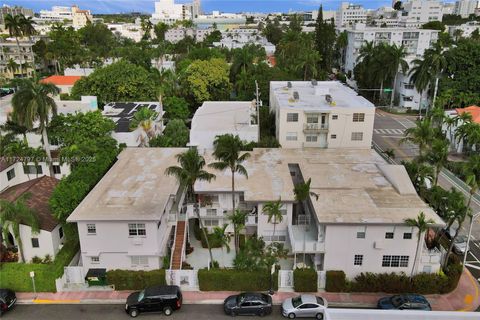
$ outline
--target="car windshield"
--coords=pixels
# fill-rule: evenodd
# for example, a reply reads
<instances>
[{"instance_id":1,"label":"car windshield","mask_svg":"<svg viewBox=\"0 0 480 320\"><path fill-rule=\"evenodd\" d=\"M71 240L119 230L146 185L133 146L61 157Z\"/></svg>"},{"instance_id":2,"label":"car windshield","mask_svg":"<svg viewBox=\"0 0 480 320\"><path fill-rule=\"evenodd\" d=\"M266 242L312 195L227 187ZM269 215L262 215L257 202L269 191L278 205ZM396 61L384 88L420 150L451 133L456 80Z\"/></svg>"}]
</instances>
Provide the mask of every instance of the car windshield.
<instances>
[{"instance_id":1,"label":"car windshield","mask_svg":"<svg viewBox=\"0 0 480 320\"><path fill-rule=\"evenodd\" d=\"M316 300L319 305L324 305L324 300L320 297L316 297Z\"/></svg>"},{"instance_id":2,"label":"car windshield","mask_svg":"<svg viewBox=\"0 0 480 320\"><path fill-rule=\"evenodd\" d=\"M465 236L458 236L455 240L454 242L457 243L463 243L467 241L467 237Z\"/></svg>"},{"instance_id":3,"label":"car windshield","mask_svg":"<svg viewBox=\"0 0 480 320\"><path fill-rule=\"evenodd\" d=\"M142 290L139 294L137 302L138 300L138 302L142 301L145 295L145 290Z\"/></svg>"},{"instance_id":4,"label":"car windshield","mask_svg":"<svg viewBox=\"0 0 480 320\"><path fill-rule=\"evenodd\" d=\"M241 294L237 296L237 304L241 304L245 299L245 295L243 294Z\"/></svg>"},{"instance_id":5,"label":"car windshield","mask_svg":"<svg viewBox=\"0 0 480 320\"><path fill-rule=\"evenodd\" d=\"M391 299L391 304L392 302L393 306L397 307L401 306L404 302L404 299L400 296L393 296Z\"/></svg>"},{"instance_id":6,"label":"car windshield","mask_svg":"<svg viewBox=\"0 0 480 320\"><path fill-rule=\"evenodd\" d=\"M302 304L301 296L296 297L292 298L292 303L293 307L297 308L299 306Z\"/></svg>"}]
</instances>

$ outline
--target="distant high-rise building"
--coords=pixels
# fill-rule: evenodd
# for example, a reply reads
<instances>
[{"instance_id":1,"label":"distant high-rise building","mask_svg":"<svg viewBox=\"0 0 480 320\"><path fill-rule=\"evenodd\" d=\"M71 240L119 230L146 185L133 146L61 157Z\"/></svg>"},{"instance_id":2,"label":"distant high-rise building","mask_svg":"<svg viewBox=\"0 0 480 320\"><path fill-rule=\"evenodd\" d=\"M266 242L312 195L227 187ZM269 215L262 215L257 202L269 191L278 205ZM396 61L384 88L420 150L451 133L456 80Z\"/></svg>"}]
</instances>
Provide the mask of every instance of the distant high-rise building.
<instances>
[{"instance_id":1,"label":"distant high-rise building","mask_svg":"<svg viewBox=\"0 0 480 320\"><path fill-rule=\"evenodd\" d=\"M454 10L454 14L459 15L463 18L467 18L472 14L474 14L478 6L478 1L476 0L459 0L461 1L456 1Z\"/></svg>"},{"instance_id":2,"label":"distant high-rise building","mask_svg":"<svg viewBox=\"0 0 480 320\"><path fill-rule=\"evenodd\" d=\"M443 2L439 0L409 0L403 4L403 10L401 16L400 26L408 27L412 28L419 27L424 24L431 21L442 21L443 15Z\"/></svg>"},{"instance_id":3,"label":"distant high-rise building","mask_svg":"<svg viewBox=\"0 0 480 320\"><path fill-rule=\"evenodd\" d=\"M347 2L343 2L339 8L336 13L335 23L338 28L356 24L357 23L366 23L367 17L367 10L360 5L351 4Z\"/></svg>"},{"instance_id":4,"label":"distant high-rise building","mask_svg":"<svg viewBox=\"0 0 480 320\"><path fill-rule=\"evenodd\" d=\"M198 17L198 15L202 14L201 5L201 1L199 0L193 0L192 5L192 17L194 18Z\"/></svg>"},{"instance_id":5,"label":"distant high-rise building","mask_svg":"<svg viewBox=\"0 0 480 320\"><path fill-rule=\"evenodd\" d=\"M28 17L33 17L34 13L32 9L25 8L20 6L13 6L3 5L0 9L0 28L2 28L3 30L4 24L4 16L8 14L15 15L23 14L24 15Z\"/></svg>"},{"instance_id":6,"label":"distant high-rise building","mask_svg":"<svg viewBox=\"0 0 480 320\"><path fill-rule=\"evenodd\" d=\"M156 2L155 3L155 11L152 15L152 22L155 23L162 22L166 24L172 24L177 21L186 20L191 20L192 18L194 4L175 4L173 0L161 0Z\"/></svg>"}]
</instances>

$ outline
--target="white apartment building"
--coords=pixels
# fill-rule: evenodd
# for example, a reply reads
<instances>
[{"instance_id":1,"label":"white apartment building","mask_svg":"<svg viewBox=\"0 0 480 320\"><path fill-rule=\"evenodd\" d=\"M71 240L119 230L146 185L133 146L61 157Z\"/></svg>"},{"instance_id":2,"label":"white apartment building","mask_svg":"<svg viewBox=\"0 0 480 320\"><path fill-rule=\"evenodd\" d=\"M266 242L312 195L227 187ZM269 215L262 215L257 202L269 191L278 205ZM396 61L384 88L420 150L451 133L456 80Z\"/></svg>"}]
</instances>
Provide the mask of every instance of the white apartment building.
<instances>
[{"instance_id":1,"label":"white apartment building","mask_svg":"<svg viewBox=\"0 0 480 320\"><path fill-rule=\"evenodd\" d=\"M203 42L208 35L214 30L210 28L193 28L177 27L175 28L171 28L166 31L165 36L165 40L172 43L176 43L182 40L188 36L193 38L197 42Z\"/></svg>"},{"instance_id":2,"label":"white apartment building","mask_svg":"<svg viewBox=\"0 0 480 320\"><path fill-rule=\"evenodd\" d=\"M217 26L218 30L224 30L241 26L246 24L246 16L242 14L230 13L225 13L217 11L212 11L212 13L208 15L199 15L193 19L194 24L198 27L204 28L208 28L213 27L214 23Z\"/></svg>"},{"instance_id":3,"label":"white apartment building","mask_svg":"<svg viewBox=\"0 0 480 320\"><path fill-rule=\"evenodd\" d=\"M73 18L72 17L72 11L71 7L63 6L53 6L51 10L40 10L40 13L39 18L41 21L52 22L62 22L65 20L69 20L70 22Z\"/></svg>"},{"instance_id":4,"label":"white apartment building","mask_svg":"<svg viewBox=\"0 0 480 320\"><path fill-rule=\"evenodd\" d=\"M324 81L314 82L300 81L284 82L270 82L270 111L275 112L276 120L276 137L282 147L295 149L302 148L340 148L367 149L371 148L371 144L375 111L374 105L364 98L360 96L353 90L339 82L333 81Z\"/></svg>"},{"instance_id":5,"label":"white apartment building","mask_svg":"<svg viewBox=\"0 0 480 320\"><path fill-rule=\"evenodd\" d=\"M448 31L450 35L450 36L455 37L456 30L461 30L462 32L462 37L466 38L471 37L472 33L476 30L480 30L480 23L476 21L469 21L469 22L456 26L448 26Z\"/></svg>"},{"instance_id":6,"label":"white apartment building","mask_svg":"<svg viewBox=\"0 0 480 320\"><path fill-rule=\"evenodd\" d=\"M403 3L403 10L401 14L400 21L400 26L409 28L420 27L424 24L431 21L442 21L443 15L443 2L439 0L409 0Z\"/></svg>"},{"instance_id":7,"label":"white apartment building","mask_svg":"<svg viewBox=\"0 0 480 320\"><path fill-rule=\"evenodd\" d=\"M154 24L161 22L170 25L177 21L188 20L192 20L192 11L184 4L177 4L172 0L161 0L156 2L155 3L155 11L152 15L151 20Z\"/></svg>"},{"instance_id":8,"label":"white apartment building","mask_svg":"<svg viewBox=\"0 0 480 320\"><path fill-rule=\"evenodd\" d=\"M367 19L367 10L361 5L357 5L351 4L347 2L342 2L339 8L336 13L335 23L338 28L344 27L358 23L366 23Z\"/></svg>"},{"instance_id":9,"label":"white apartment building","mask_svg":"<svg viewBox=\"0 0 480 320\"><path fill-rule=\"evenodd\" d=\"M424 244L420 246L418 263L414 265L414 259L417 248L417 230L405 225L405 218L414 218L421 212L435 221L433 227L444 227L444 222L418 197L403 166L389 165L374 150L274 149L254 149L244 165L250 177L236 175L235 206L248 212L243 233L250 235L256 234L268 242L275 241L284 243L290 255L280 267L288 269L305 264L319 271L344 270L349 279L363 272L437 272L440 267L440 252L427 250ZM192 236L192 228L196 217L193 204L186 201L176 179L164 174L166 168L177 164L176 155L187 150L182 148L127 148L120 154L117 162L74 211L67 221L77 223L81 247L81 260L85 269L93 268L147 270L159 268L172 242L179 243L182 250L173 250L171 268L181 269L181 262L189 261L184 248L185 239ZM199 199L200 216L207 229L229 223L228 217L231 212L231 176L229 172L221 172L205 167L217 177L210 182L197 182L194 187ZM304 209L295 203L294 184L312 178L311 190L320 196L318 200L312 195ZM282 201L283 221L274 226L262 212L264 203L278 200ZM210 152L202 152L207 164L215 161ZM208 261L197 261L198 268L207 267ZM230 225L226 232L232 232ZM176 257L180 263L175 266Z\"/></svg>"},{"instance_id":10,"label":"white apartment building","mask_svg":"<svg viewBox=\"0 0 480 320\"><path fill-rule=\"evenodd\" d=\"M196 111L192 119L191 125L189 146L195 146L200 150L213 149L213 143L217 135L229 134L238 135L242 141L251 142L258 142L259 138L259 128L255 101L242 102L224 101L206 101Z\"/></svg>"},{"instance_id":11,"label":"white apartment building","mask_svg":"<svg viewBox=\"0 0 480 320\"><path fill-rule=\"evenodd\" d=\"M454 14L455 8L455 3L445 3L444 1L442 11L443 15L449 15Z\"/></svg>"},{"instance_id":12,"label":"white apartment building","mask_svg":"<svg viewBox=\"0 0 480 320\"><path fill-rule=\"evenodd\" d=\"M478 0L460 0L455 2L454 14L459 15L463 18L468 18L470 15L475 13L475 11L478 7Z\"/></svg>"},{"instance_id":13,"label":"white apartment building","mask_svg":"<svg viewBox=\"0 0 480 320\"><path fill-rule=\"evenodd\" d=\"M139 24L131 23L108 23L107 25L108 29L112 31L115 34L122 37L130 39L136 42L140 42L143 36L143 32L140 25Z\"/></svg>"},{"instance_id":14,"label":"white apartment building","mask_svg":"<svg viewBox=\"0 0 480 320\"><path fill-rule=\"evenodd\" d=\"M8 41L4 41L0 40L0 73L4 75L5 77L10 79L14 78L21 77L21 72L22 70L24 75L32 76L33 72L33 61L34 55L32 47L34 43L29 41L21 40L19 41L20 51L15 40L9 38ZM9 63L11 59L17 64L16 68L9 67ZM25 67L21 70L20 65L25 66L25 63L27 67Z\"/></svg>"},{"instance_id":15,"label":"white apartment building","mask_svg":"<svg viewBox=\"0 0 480 320\"><path fill-rule=\"evenodd\" d=\"M421 94L417 91L415 87L411 82L409 73L410 69L406 74L400 71L397 74L397 81L395 91L398 98L398 106L403 108L417 110L425 110L429 104L428 95L428 90L424 90ZM413 63L414 57L408 57L406 60L410 66L413 67Z\"/></svg>"},{"instance_id":16,"label":"white apartment building","mask_svg":"<svg viewBox=\"0 0 480 320\"><path fill-rule=\"evenodd\" d=\"M265 38L258 29L250 29L236 28L234 29L222 31L222 38L220 42L215 42L212 44L216 47L228 48L229 49L242 48L246 45L253 44L262 46L265 50L267 54L274 54L276 47Z\"/></svg>"}]
</instances>

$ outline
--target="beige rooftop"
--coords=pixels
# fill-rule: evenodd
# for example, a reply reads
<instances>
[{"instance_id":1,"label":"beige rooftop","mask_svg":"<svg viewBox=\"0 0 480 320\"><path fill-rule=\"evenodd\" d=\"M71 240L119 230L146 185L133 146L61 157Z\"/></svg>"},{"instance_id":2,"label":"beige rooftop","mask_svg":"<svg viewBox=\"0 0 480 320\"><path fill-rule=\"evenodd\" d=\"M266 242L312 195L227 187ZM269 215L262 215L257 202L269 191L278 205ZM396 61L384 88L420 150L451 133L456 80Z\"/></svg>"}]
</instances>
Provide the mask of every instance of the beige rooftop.
<instances>
[{"instance_id":1,"label":"beige rooftop","mask_svg":"<svg viewBox=\"0 0 480 320\"><path fill-rule=\"evenodd\" d=\"M443 221L418 197L403 166L389 165L373 150L310 149L254 149L244 165L249 175L248 179L237 174L235 181L237 191L243 191L245 201L262 202L280 199L291 202L295 201L293 184L287 164L298 164L305 180L312 178L311 190L319 195L318 202L313 196L311 200L320 223L369 223L402 224L406 218L414 218L422 211L438 225L444 225ZM118 161L69 217L68 221L105 220L145 220L158 219L163 211L170 195L177 192L178 184L175 178L164 175L166 167L177 165L175 155L186 150L182 148L127 148L120 155ZM231 192L231 175L229 170L221 172L206 168L217 176L212 182L197 182L195 186L196 192ZM203 152L207 164L216 161L209 152Z\"/></svg>"}]
</instances>

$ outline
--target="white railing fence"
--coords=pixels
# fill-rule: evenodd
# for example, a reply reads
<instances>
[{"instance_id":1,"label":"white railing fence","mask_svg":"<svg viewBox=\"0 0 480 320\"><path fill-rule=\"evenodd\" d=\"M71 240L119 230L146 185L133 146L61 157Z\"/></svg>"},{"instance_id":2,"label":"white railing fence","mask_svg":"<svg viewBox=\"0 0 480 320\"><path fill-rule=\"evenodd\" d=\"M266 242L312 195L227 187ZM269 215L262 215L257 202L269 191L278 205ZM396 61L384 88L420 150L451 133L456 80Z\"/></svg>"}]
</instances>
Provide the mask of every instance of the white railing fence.
<instances>
[{"instance_id":1,"label":"white railing fence","mask_svg":"<svg viewBox=\"0 0 480 320\"><path fill-rule=\"evenodd\" d=\"M166 270L166 280L167 284L172 285L176 285L187 291L193 291L199 289L198 282L198 270L174 270L168 269L170 270Z\"/></svg>"},{"instance_id":2,"label":"white railing fence","mask_svg":"<svg viewBox=\"0 0 480 320\"><path fill-rule=\"evenodd\" d=\"M293 291L294 283L293 270L279 270L278 277L278 290L281 291Z\"/></svg>"}]
</instances>

